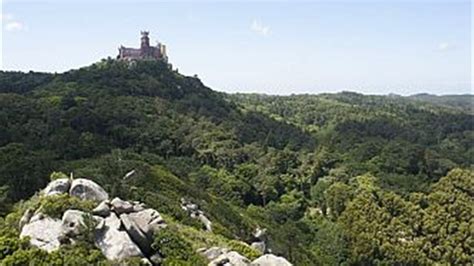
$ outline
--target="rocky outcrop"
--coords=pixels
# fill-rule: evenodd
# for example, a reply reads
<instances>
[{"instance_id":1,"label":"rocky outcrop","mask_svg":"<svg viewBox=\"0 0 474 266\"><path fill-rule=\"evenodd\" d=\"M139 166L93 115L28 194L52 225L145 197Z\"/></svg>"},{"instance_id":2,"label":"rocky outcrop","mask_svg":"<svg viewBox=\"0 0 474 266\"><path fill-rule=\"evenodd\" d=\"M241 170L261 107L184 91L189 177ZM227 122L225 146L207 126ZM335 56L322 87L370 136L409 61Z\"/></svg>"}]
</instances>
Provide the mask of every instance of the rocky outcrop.
<instances>
[{"instance_id":1,"label":"rocky outcrop","mask_svg":"<svg viewBox=\"0 0 474 266\"><path fill-rule=\"evenodd\" d=\"M99 202L109 199L107 192L101 187L96 183L91 180L80 178L82 179L75 179L72 181L70 191L69 190L70 195L75 196L83 200L90 200L94 201Z\"/></svg>"},{"instance_id":2,"label":"rocky outcrop","mask_svg":"<svg viewBox=\"0 0 474 266\"><path fill-rule=\"evenodd\" d=\"M67 210L63 213L62 220L50 218L41 213L42 207L35 209L28 209L20 220L21 237L29 236L31 244L49 252L57 249L61 244L74 242L76 237L81 234L83 229L92 226L95 244L109 260L119 261L131 257L140 257L149 265L159 264L162 257L158 254L152 254L153 234L167 225L161 216L156 210L148 208L140 202L131 202L116 198L109 202L108 195L102 187L89 179L78 179L71 181L67 179L59 179L51 182L43 192L43 197L62 193L66 193L84 200L91 200L100 202L90 213L78 210ZM91 222L87 221L88 218L92 218Z\"/></svg>"},{"instance_id":3,"label":"rocky outcrop","mask_svg":"<svg viewBox=\"0 0 474 266\"><path fill-rule=\"evenodd\" d=\"M167 226L160 214L156 210L152 209L145 209L145 210L128 214L123 216L126 216L135 223L139 230L143 232L147 237L151 238L154 232L155 232Z\"/></svg>"},{"instance_id":4,"label":"rocky outcrop","mask_svg":"<svg viewBox=\"0 0 474 266\"><path fill-rule=\"evenodd\" d=\"M68 178L63 178L55 180L54 180L48 184L46 188L42 191L45 196L48 196L68 193L71 186L71 180Z\"/></svg>"},{"instance_id":5,"label":"rocky outcrop","mask_svg":"<svg viewBox=\"0 0 474 266\"><path fill-rule=\"evenodd\" d=\"M285 259L285 258L273 255L274 254L267 254L260 257L253 261L251 265L254 266L292 266L292 264Z\"/></svg>"},{"instance_id":6,"label":"rocky outcrop","mask_svg":"<svg viewBox=\"0 0 474 266\"><path fill-rule=\"evenodd\" d=\"M151 245L153 241L153 239L149 238L145 233L141 231L138 225L126 214L122 214L121 216L120 214L120 219L125 229L131 238L140 248L144 253L149 254L151 251Z\"/></svg>"},{"instance_id":7,"label":"rocky outcrop","mask_svg":"<svg viewBox=\"0 0 474 266\"><path fill-rule=\"evenodd\" d=\"M113 260L120 260L129 257L137 256L146 258L146 261L155 263L161 260L160 256L156 254L152 254L151 244L153 243L153 235L159 230L167 226L161 216L156 210L149 208L145 208L145 205L139 202L131 202L122 200L119 198L114 198L110 203L103 201L95 208L93 212L104 215L108 212L109 214L102 223L97 226L96 239L96 244L107 258Z\"/></svg>"},{"instance_id":8,"label":"rocky outcrop","mask_svg":"<svg viewBox=\"0 0 474 266\"><path fill-rule=\"evenodd\" d=\"M181 199L181 208L185 211L190 215L190 217L197 219L202 223L207 232L212 232L212 223L205 215L203 211L199 209L198 205L188 201L186 199L182 198Z\"/></svg>"},{"instance_id":9,"label":"rocky outcrop","mask_svg":"<svg viewBox=\"0 0 474 266\"><path fill-rule=\"evenodd\" d=\"M146 206L142 203L134 201L126 201L116 197L112 201L108 201L108 194L97 184L91 180L83 179L68 181L70 179L59 179L51 182L43 192L43 197L68 192L73 196L86 200L92 200L98 202L97 206L90 212L70 209L65 211L62 215L62 219L54 219L43 214L43 207L39 206L36 210L31 208L26 211L20 221L21 237L29 236L31 244L49 252L57 249L63 244L72 243L87 229L87 233L93 233L95 244L107 259L119 262L124 259L132 257L141 258L144 264L153 265L160 265L163 259L160 253L155 253L151 247L154 240L155 233L167 226L159 212ZM262 256L252 262L247 258L235 251L219 247L213 247L208 249L202 249L198 252L208 259L210 266L292 266L286 259L270 254ZM212 223L204 214L197 205L182 199L182 208L188 212L190 216L199 220L208 231L212 231ZM266 229L256 229L251 247L262 252L268 251L265 244L266 238Z\"/></svg>"},{"instance_id":10,"label":"rocky outcrop","mask_svg":"<svg viewBox=\"0 0 474 266\"><path fill-rule=\"evenodd\" d=\"M53 251L59 248L60 244L59 240L62 234L62 224L61 220L50 218L40 213L33 216L28 223L24 225L21 231L20 237L29 237L31 245L38 247L49 252Z\"/></svg>"},{"instance_id":11,"label":"rocky outcrop","mask_svg":"<svg viewBox=\"0 0 474 266\"><path fill-rule=\"evenodd\" d=\"M146 209L141 211L127 214L121 214L120 218L125 228L131 237L139 246L144 252L144 253L149 254L151 251L151 245L153 242L153 234L162 228L166 227L166 225L160 214L156 210L150 209Z\"/></svg>"},{"instance_id":12,"label":"rocky outcrop","mask_svg":"<svg viewBox=\"0 0 474 266\"><path fill-rule=\"evenodd\" d=\"M131 257L145 257L140 249L132 240L127 232L120 230L121 224L121 220L113 212L98 225L95 236L95 241L97 246L102 252L107 259L112 260L117 260L119 261Z\"/></svg>"}]
</instances>

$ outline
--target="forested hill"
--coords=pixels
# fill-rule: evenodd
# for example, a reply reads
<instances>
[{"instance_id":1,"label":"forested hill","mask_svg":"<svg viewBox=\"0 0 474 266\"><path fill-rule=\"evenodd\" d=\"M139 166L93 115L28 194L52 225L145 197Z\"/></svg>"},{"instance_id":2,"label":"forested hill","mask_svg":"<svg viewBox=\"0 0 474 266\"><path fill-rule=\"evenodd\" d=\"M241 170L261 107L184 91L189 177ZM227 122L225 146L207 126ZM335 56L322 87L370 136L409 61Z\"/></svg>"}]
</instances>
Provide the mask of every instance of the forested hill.
<instances>
[{"instance_id":1,"label":"forested hill","mask_svg":"<svg viewBox=\"0 0 474 266\"><path fill-rule=\"evenodd\" d=\"M448 106L470 112L474 112L474 95L470 94L458 95L447 95L439 96L428 94L417 94L409 96L409 98L421 101L428 102L440 105Z\"/></svg>"},{"instance_id":2,"label":"forested hill","mask_svg":"<svg viewBox=\"0 0 474 266\"><path fill-rule=\"evenodd\" d=\"M419 101L391 96L369 96L348 92L336 94L281 96L270 96L239 94L227 96L243 109L263 113L278 121L285 121L311 134L316 139L319 154L327 153L331 163L326 167L327 171L334 170L338 165L353 175L369 172L380 175L381 183L385 186L398 189L402 192L413 190L423 190L423 186L438 179L454 167L470 167L474 162L474 151L472 145L474 139L473 130L473 115L469 112Z\"/></svg>"},{"instance_id":3,"label":"forested hill","mask_svg":"<svg viewBox=\"0 0 474 266\"><path fill-rule=\"evenodd\" d=\"M274 96L218 93L203 85L199 79L181 75L163 63L143 61L132 64L110 60L104 60L91 66L58 74L38 73L0 72L0 215L0 251L0 258L10 261L35 255L35 249L16 242L19 233L15 228L31 197L49 182L51 173L73 173L75 177L87 177L102 185L111 195L142 202L162 213L169 224L169 231L194 249L220 244L237 248L234 240L250 243L253 239L252 232L258 227L268 229L267 251L283 256L296 265L381 264L430 264L437 263L468 264L473 262L472 238L469 234L473 223L474 189L472 166L474 162L474 127L472 110L426 100L389 96L367 96L355 93L285 96ZM203 232L201 226L187 216L179 204L182 197L198 204L213 223L213 233ZM186 266L188 256L171 252L168 257ZM63 257L84 251L68 247L60 251ZM255 253L240 243L239 250L251 258ZM136 170L132 179L122 179L130 170Z\"/></svg>"}]
</instances>

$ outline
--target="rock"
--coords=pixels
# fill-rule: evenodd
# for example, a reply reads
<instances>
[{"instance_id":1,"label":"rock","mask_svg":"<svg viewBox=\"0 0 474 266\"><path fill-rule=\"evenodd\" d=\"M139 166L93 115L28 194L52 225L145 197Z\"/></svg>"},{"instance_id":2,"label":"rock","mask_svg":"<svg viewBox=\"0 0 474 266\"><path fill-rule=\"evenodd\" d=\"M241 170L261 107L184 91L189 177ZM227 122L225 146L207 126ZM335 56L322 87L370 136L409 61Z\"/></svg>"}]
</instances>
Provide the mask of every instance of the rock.
<instances>
[{"instance_id":1,"label":"rock","mask_svg":"<svg viewBox=\"0 0 474 266\"><path fill-rule=\"evenodd\" d=\"M106 191L100 186L96 183L90 180L86 179L74 179L72 182L71 187L69 192L71 196L72 195L84 200L92 200L98 202L100 202L108 199L108 195Z\"/></svg>"},{"instance_id":2,"label":"rock","mask_svg":"<svg viewBox=\"0 0 474 266\"><path fill-rule=\"evenodd\" d=\"M154 265L161 265L163 259L159 253L157 253L149 257L150 262Z\"/></svg>"},{"instance_id":3,"label":"rock","mask_svg":"<svg viewBox=\"0 0 474 266\"><path fill-rule=\"evenodd\" d=\"M267 254L258 258L252 262L252 265L257 266L292 266L292 264L285 259L285 258L273 255L274 254Z\"/></svg>"},{"instance_id":4,"label":"rock","mask_svg":"<svg viewBox=\"0 0 474 266\"><path fill-rule=\"evenodd\" d=\"M250 265L250 261L245 257L238 253L234 251L233 251L226 253L219 256L213 260L207 265L210 266L219 266L223 265L240 266L248 266Z\"/></svg>"},{"instance_id":5,"label":"rock","mask_svg":"<svg viewBox=\"0 0 474 266\"><path fill-rule=\"evenodd\" d=\"M184 206L187 211L198 211L199 209L198 210L198 205L190 203L188 204L187 204Z\"/></svg>"},{"instance_id":6,"label":"rock","mask_svg":"<svg viewBox=\"0 0 474 266\"><path fill-rule=\"evenodd\" d=\"M145 204L141 203L137 203L139 204L134 204L133 207L133 212L138 212L142 211L146 209Z\"/></svg>"},{"instance_id":7,"label":"rock","mask_svg":"<svg viewBox=\"0 0 474 266\"><path fill-rule=\"evenodd\" d=\"M266 249L266 245L264 241L258 241L260 242L255 242L251 243L251 245L250 246L256 250L260 251L262 254L265 253Z\"/></svg>"},{"instance_id":8,"label":"rock","mask_svg":"<svg viewBox=\"0 0 474 266\"><path fill-rule=\"evenodd\" d=\"M62 224L61 220L57 219L53 219L49 217L44 217L44 215L39 215L39 214L32 217L29 223L24 225L20 233L20 237L30 237L30 244L39 248L45 250L49 252L53 251L59 248L60 244L59 240L61 236L62 232Z\"/></svg>"},{"instance_id":9,"label":"rock","mask_svg":"<svg viewBox=\"0 0 474 266\"><path fill-rule=\"evenodd\" d=\"M122 223L121 225L121 221L117 215L113 213L111 213L108 217L104 219L104 227L107 228L111 228L116 230L120 230Z\"/></svg>"},{"instance_id":10,"label":"rock","mask_svg":"<svg viewBox=\"0 0 474 266\"><path fill-rule=\"evenodd\" d=\"M199 219L203 224L206 229L206 231L212 232L212 223L205 215L201 214L200 213L197 217L197 219Z\"/></svg>"},{"instance_id":11,"label":"rock","mask_svg":"<svg viewBox=\"0 0 474 266\"><path fill-rule=\"evenodd\" d=\"M233 264L231 264L229 258L225 257L222 258L222 259L214 261L215 262L211 262L207 265L210 266L233 266Z\"/></svg>"},{"instance_id":12,"label":"rock","mask_svg":"<svg viewBox=\"0 0 474 266\"><path fill-rule=\"evenodd\" d=\"M100 231L105 230L105 219L103 219L99 221L95 228L96 231Z\"/></svg>"},{"instance_id":13,"label":"rock","mask_svg":"<svg viewBox=\"0 0 474 266\"><path fill-rule=\"evenodd\" d=\"M109 216L110 212L110 205L109 207L110 202L108 200L104 200L96 207L92 210L92 214L97 215L102 217L106 217Z\"/></svg>"},{"instance_id":14,"label":"rock","mask_svg":"<svg viewBox=\"0 0 474 266\"><path fill-rule=\"evenodd\" d=\"M37 210L36 210L33 216L30 220L29 223L32 223L36 221L44 219L46 216L41 212L39 211L41 211L41 207Z\"/></svg>"},{"instance_id":15,"label":"rock","mask_svg":"<svg viewBox=\"0 0 474 266\"><path fill-rule=\"evenodd\" d=\"M28 224L30 221L34 213L34 210L30 208L28 208L20 219L19 224L19 230L21 231L24 225Z\"/></svg>"},{"instance_id":16,"label":"rock","mask_svg":"<svg viewBox=\"0 0 474 266\"><path fill-rule=\"evenodd\" d=\"M71 180L68 178L60 178L62 179L58 179L51 181L43 191L44 196L49 196L53 195L60 194L68 193L69 190L71 185Z\"/></svg>"},{"instance_id":17,"label":"rock","mask_svg":"<svg viewBox=\"0 0 474 266\"><path fill-rule=\"evenodd\" d=\"M204 251L197 251L205 257L210 261L214 260L215 259L223 254L227 253L230 251L226 248L216 247L211 247L211 248L203 250Z\"/></svg>"},{"instance_id":18,"label":"rock","mask_svg":"<svg viewBox=\"0 0 474 266\"><path fill-rule=\"evenodd\" d=\"M181 198L181 208L186 211L191 212L195 212L199 210L199 209L198 205L190 202L183 198Z\"/></svg>"},{"instance_id":19,"label":"rock","mask_svg":"<svg viewBox=\"0 0 474 266\"><path fill-rule=\"evenodd\" d=\"M149 239L153 239L153 233L167 226L166 224L161 216L158 211L149 208L139 212L131 213L127 215L131 220L133 220L138 227Z\"/></svg>"},{"instance_id":20,"label":"rock","mask_svg":"<svg viewBox=\"0 0 474 266\"><path fill-rule=\"evenodd\" d=\"M150 254L151 250L151 244L153 243L153 239L152 238L148 238L146 234L140 230L139 226L135 223L135 221L126 214L120 214L120 219L125 229L131 238L140 248L142 252L146 254Z\"/></svg>"},{"instance_id":21,"label":"rock","mask_svg":"<svg viewBox=\"0 0 474 266\"><path fill-rule=\"evenodd\" d=\"M181 208L189 214L191 218L199 219L203 224L207 231L211 232L212 230L212 222L205 216L203 211L199 209L199 206L190 202L183 198L181 198Z\"/></svg>"},{"instance_id":22,"label":"rock","mask_svg":"<svg viewBox=\"0 0 474 266\"><path fill-rule=\"evenodd\" d=\"M151 245L153 242L153 234L162 228L166 227L166 224L159 213L153 209L145 209L145 210L128 214L124 213L120 215L121 221L129 235L145 254L150 254L151 250Z\"/></svg>"},{"instance_id":23,"label":"rock","mask_svg":"<svg viewBox=\"0 0 474 266\"><path fill-rule=\"evenodd\" d=\"M153 266L152 262L147 258L142 258L141 261L140 265L144 265Z\"/></svg>"},{"instance_id":24,"label":"rock","mask_svg":"<svg viewBox=\"0 0 474 266\"><path fill-rule=\"evenodd\" d=\"M258 226L253 234L253 236L257 239L264 241L265 240L266 236L267 229L265 228L262 229L259 227Z\"/></svg>"},{"instance_id":25,"label":"rock","mask_svg":"<svg viewBox=\"0 0 474 266\"><path fill-rule=\"evenodd\" d=\"M62 219L62 231L64 235L71 237L75 236L79 234L80 234L81 227L85 225L84 222L84 215L89 215L84 212L77 210L68 210L63 214Z\"/></svg>"},{"instance_id":26,"label":"rock","mask_svg":"<svg viewBox=\"0 0 474 266\"><path fill-rule=\"evenodd\" d=\"M324 213L322 209L318 207L317 206L314 210L314 212L315 212L320 215L324 215Z\"/></svg>"},{"instance_id":27,"label":"rock","mask_svg":"<svg viewBox=\"0 0 474 266\"><path fill-rule=\"evenodd\" d=\"M86 226L85 219L88 216L94 220L94 224L90 225L95 227L97 225L104 219L98 216L93 216L90 214L82 211L76 210L67 210L62 217L62 229L63 235L70 237L74 237L81 233L81 229Z\"/></svg>"},{"instance_id":28,"label":"rock","mask_svg":"<svg viewBox=\"0 0 474 266\"><path fill-rule=\"evenodd\" d=\"M112 212L109 217L105 218L103 222L97 226L97 229L95 235L95 242L97 247L101 250L105 257L109 260L120 260L131 257L144 257L143 254L137 245L135 244L127 233L127 232L119 230L121 225L120 219Z\"/></svg>"},{"instance_id":29,"label":"rock","mask_svg":"<svg viewBox=\"0 0 474 266\"><path fill-rule=\"evenodd\" d=\"M138 201L131 201L131 203L132 203L134 207L134 211L136 212L141 211L145 209L146 209L146 204L142 203Z\"/></svg>"},{"instance_id":30,"label":"rock","mask_svg":"<svg viewBox=\"0 0 474 266\"><path fill-rule=\"evenodd\" d=\"M264 228L257 227L253 233L253 237L254 237L252 244L251 242L251 247L261 252L261 253L265 253L267 251L266 248L266 238L267 230L268 229Z\"/></svg>"},{"instance_id":31,"label":"rock","mask_svg":"<svg viewBox=\"0 0 474 266\"><path fill-rule=\"evenodd\" d=\"M118 215L122 214L123 213L130 213L134 211L134 207L130 202L119 199L121 198L116 197L110 202L113 211Z\"/></svg>"}]
</instances>

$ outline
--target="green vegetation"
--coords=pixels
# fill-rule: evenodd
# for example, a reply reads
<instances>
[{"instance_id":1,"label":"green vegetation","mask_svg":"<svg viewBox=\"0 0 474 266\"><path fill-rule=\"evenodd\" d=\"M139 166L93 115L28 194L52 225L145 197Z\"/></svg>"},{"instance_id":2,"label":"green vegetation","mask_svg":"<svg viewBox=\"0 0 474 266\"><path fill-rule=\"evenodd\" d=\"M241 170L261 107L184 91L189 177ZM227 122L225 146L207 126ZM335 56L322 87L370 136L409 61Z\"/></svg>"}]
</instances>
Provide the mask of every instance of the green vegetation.
<instances>
[{"instance_id":1,"label":"green vegetation","mask_svg":"<svg viewBox=\"0 0 474 266\"><path fill-rule=\"evenodd\" d=\"M16 266L31 265L36 265L47 266L52 265L56 266L67 265L113 265L105 259L100 251L95 249L92 247L85 247L77 244L73 246L65 246L59 250L48 253L45 251L31 247L18 249L13 253L2 260L2 265Z\"/></svg>"},{"instance_id":2,"label":"green vegetation","mask_svg":"<svg viewBox=\"0 0 474 266\"><path fill-rule=\"evenodd\" d=\"M232 240L227 245L229 249L235 251L251 260L255 260L256 259L260 256L262 255L261 252L258 251L249 246L249 245L239 241Z\"/></svg>"},{"instance_id":3,"label":"green vegetation","mask_svg":"<svg viewBox=\"0 0 474 266\"><path fill-rule=\"evenodd\" d=\"M254 259L258 254L242 243L252 241L252 232L257 226L268 229L268 246L276 254L282 255L297 265L377 265L472 264L474 255L472 234L473 216L474 114L467 101L473 97L431 97L369 96L346 92L334 94L285 96L229 95L212 91L195 78L183 76L159 62L138 62L132 65L112 60L104 60L94 65L60 74L0 72L0 217L0 265L62 265L105 264L105 260L89 241L86 230L80 243L64 246L58 251L49 254L29 246L27 241L18 239L18 221L26 209L41 206L47 214L58 216L68 208L89 210L95 205L66 196L43 198L34 195L51 180L63 177L72 172L75 177L88 177L102 185L112 196L141 201L163 214L170 226L156 237L155 247L164 257L164 265L199 265L205 262L194 252L200 247L226 246ZM182 196L199 205L213 223L213 233L204 232L200 223L190 217L179 207ZM135 169L135 174L124 180L125 173Z\"/></svg>"},{"instance_id":4,"label":"green vegetation","mask_svg":"<svg viewBox=\"0 0 474 266\"><path fill-rule=\"evenodd\" d=\"M167 227L156 234L153 246L164 258L162 264L166 266L183 265L194 265L198 266L202 265L206 265L204 258L197 254L195 250L192 249L192 246L189 242L178 235L177 231Z\"/></svg>"},{"instance_id":5,"label":"green vegetation","mask_svg":"<svg viewBox=\"0 0 474 266\"><path fill-rule=\"evenodd\" d=\"M455 265L466 265L472 263L474 249L472 245L472 232L474 204L474 175L472 171L456 169L452 171L435 184L429 194L412 193L406 200L393 192L386 192L375 186L369 190L363 187L359 187L359 193L349 205L340 220L347 230L347 235L349 239L349 246L352 246L350 261L354 264L369 264L374 261L381 264L394 264L398 263L427 265L439 262Z\"/></svg>"},{"instance_id":6,"label":"green vegetation","mask_svg":"<svg viewBox=\"0 0 474 266\"><path fill-rule=\"evenodd\" d=\"M82 200L78 198L71 196L67 194L60 194L41 198L39 202L39 207L42 213L47 215L51 217L61 218L64 212L69 209L79 210L89 212L97 205L92 201Z\"/></svg>"}]
</instances>

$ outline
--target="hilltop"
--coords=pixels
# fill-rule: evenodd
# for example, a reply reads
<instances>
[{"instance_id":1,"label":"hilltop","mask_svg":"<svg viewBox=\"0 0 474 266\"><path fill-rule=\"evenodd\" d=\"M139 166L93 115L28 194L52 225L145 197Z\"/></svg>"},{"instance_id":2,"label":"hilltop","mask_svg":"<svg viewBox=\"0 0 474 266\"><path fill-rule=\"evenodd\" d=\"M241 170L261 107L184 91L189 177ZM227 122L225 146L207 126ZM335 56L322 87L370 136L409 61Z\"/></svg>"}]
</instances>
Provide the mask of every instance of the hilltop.
<instances>
[{"instance_id":1,"label":"hilltop","mask_svg":"<svg viewBox=\"0 0 474 266\"><path fill-rule=\"evenodd\" d=\"M409 97L410 98L421 101L428 102L440 105L447 106L455 108L458 108L462 110L467 111L472 113L473 111L474 99L474 95L470 94L458 95L444 95L440 96L429 94L416 94Z\"/></svg>"},{"instance_id":2,"label":"hilltop","mask_svg":"<svg viewBox=\"0 0 474 266\"><path fill-rule=\"evenodd\" d=\"M382 264L430 264L437 263L468 264L472 258L468 225L473 223L473 198L474 130L472 110L465 105L461 108L451 101L421 97L370 96L353 93L283 96L273 96L219 93L205 86L198 78L185 76L169 68L166 62L154 61L129 62L105 60L87 67L58 74L40 73L0 72L0 214L0 259L21 266L21 259L37 257L36 264L77 263L66 259L96 249L90 241L63 245L54 253L44 253L19 238L18 222L29 207L46 205L61 213L75 206L90 210L72 197L46 199L37 194L56 177L73 174L74 179L86 178L100 184L110 197L141 203L158 212L169 226L162 234L175 240L155 245L165 259L163 265L196 265L209 263L197 250L215 247L231 249L252 260L267 252L281 256L295 265ZM183 201L197 206L212 224L212 231L183 209ZM250 245L261 240L255 237L256 229L266 229L265 246ZM97 252L87 263L106 261Z\"/></svg>"}]
</instances>

